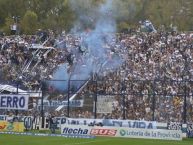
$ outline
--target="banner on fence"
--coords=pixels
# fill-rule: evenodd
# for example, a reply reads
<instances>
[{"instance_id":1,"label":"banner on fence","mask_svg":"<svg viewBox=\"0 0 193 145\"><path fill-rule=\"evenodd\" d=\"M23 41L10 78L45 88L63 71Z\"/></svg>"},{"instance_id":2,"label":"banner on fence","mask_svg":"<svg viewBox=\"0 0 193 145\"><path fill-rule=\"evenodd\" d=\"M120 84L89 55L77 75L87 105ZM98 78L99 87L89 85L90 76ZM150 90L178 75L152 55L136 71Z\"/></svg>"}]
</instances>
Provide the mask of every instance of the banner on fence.
<instances>
[{"instance_id":1,"label":"banner on fence","mask_svg":"<svg viewBox=\"0 0 193 145\"><path fill-rule=\"evenodd\" d=\"M12 94L6 95L8 94L4 95L6 94L1 94L0 97L0 109L8 109L23 110L27 110L28 108L28 103L29 95L24 95Z\"/></svg>"},{"instance_id":2,"label":"banner on fence","mask_svg":"<svg viewBox=\"0 0 193 145\"><path fill-rule=\"evenodd\" d=\"M115 101L114 96L108 95L104 96L106 95L101 95L97 96L97 104L96 102L97 108L97 113L112 113L113 109L113 102Z\"/></svg>"},{"instance_id":3,"label":"banner on fence","mask_svg":"<svg viewBox=\"0 0 193 145\"><path fill-rule=\"evenodd\" d=\"M44 106L55 107L61 106L66 107L68 106L68 101L64 101L50 100L43 100L43 104ZM69 101L69 106L72 107L83 107L84 100L73 100ZM38 106L41 106L41 99L38 104Z\"/></svg>"},{"instance_id":4,"label":"banner on fence","mask_svg":"<svg viewBox=\"0 0 193 145\"><path fill-rule=\"evenodd\" d=\"M116 126L120 127L137 128L154 129L156 129L156 122L154 121L146 121L140 120L142 121L136 120L123 120L107 119L92 119L76 118L59 118L62 119L61 124L74 125L88 125L92 123L94 124L101 123L105 126ZM57 120L58 122L61 120Z\"/></svg>"},{"instance_id":5,"label":"banner on fence","mask_svg":"<svg viewBox=\"0 0 193 145\"><path fill-rule=\"evenodd\" d=\"M124 120L106 119L96 119L78 118L73 118L59 117L55 117L56 119L57 129L61 128L61 125L87 125L87 126L92 123L92 124L96 124L101 123L105 126L114 126L119 127L136 128L152 129L156 129L157 128L157 124L155 121L133 120ZM38 122L32 120L36 120L37 119L32 116L15 116L19 119L16 120L22 121L24 122L24 126L29 129L32 128L33 124L34 123L38 124ZM6 120L7 115L0 115L0 120ZM45 118L45 123L48 123L48 119Z\"/></svg>"},{"instance_id":6,"label":"banner on fence","mask_svg":"<svg viewBox=\"0 0 193 145\"><path fill-rule=\"evenodd\" d=\"M5 121L0 121L0 132L8 132L6 131L13 132L24 132L24 123L22 122L16 122L12 123Z\"/></svg>"}]
</instances>

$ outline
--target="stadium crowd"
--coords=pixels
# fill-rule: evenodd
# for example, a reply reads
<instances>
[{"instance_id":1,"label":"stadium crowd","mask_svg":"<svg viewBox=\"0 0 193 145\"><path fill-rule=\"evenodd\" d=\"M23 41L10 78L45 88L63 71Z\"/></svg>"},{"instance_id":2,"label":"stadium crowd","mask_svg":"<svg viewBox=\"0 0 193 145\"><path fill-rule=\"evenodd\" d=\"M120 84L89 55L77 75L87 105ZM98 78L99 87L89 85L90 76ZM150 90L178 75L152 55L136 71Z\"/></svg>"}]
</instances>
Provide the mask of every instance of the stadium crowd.
<instances>
[{"instance_id":1,"label":"stadium crowd","mask_svg":"<svg viewBox=\"0 0 193 145\"><path fill-rule=\"evenodd\" d=\"M152 118L153 108L155 112L154 119L161 122L168 121L182 121L183 115L183 106L184 94L187 93L187 105L190 110L192 110L192 81L193 77L192 70L193 63L192 59L193 55L192 48L192 41L187 34L169 34L163 33L155 34L145 35L141 34L134 37L129 37L121 39L123 44L128 48L128 56L126 61L122 68L106 76L107 79L102 79L107 81L107 86L104 86L107 91L112 92L119 92L119 90L123 90L126 96L125 104L126 114L126 118L138 119L151 120ZM123 105L120 96L116 96L117 100L119 103L118 107L115 107L114 111L116 115L115 117L118 118L122 112ZM188 112L188 119L192 122L192 113ZM186 86L181 82L184 80L188 80ZM121 85L120 80L122 81L124 85ZM184 87L186 87L186 92L184 92Z\"/></svg>"},{"instance_id":2,"label":"stadium crowd","mask_svg":"<svg viewBox=\"0 0 193 145\"><path fill-rule=\"evenodd\" d=\"M90 109L88 109L88 104L85 104L86 107L71 110L70 117L82 117L93 118L92 95L97 92L98 95L110 95L115 99L112 103L112 113L101 113L96 116L100 118L123 119L123 112L125 112L125 119L133 119L137 120L141 119L148 120L152 120L152 116L156 121L163 122L172 121L183 122L184 96L186 96L187 114L187 118L188 122L193 122L193 39L191 33L164 32L148 33L136 32L129 34L117 34L109 41L105 41L102 47L105 47L106 59L105 64L101 68L99 73L94 77L97 81L97 85L90 80L77 96L77 99L91 99L90 104ZM13 84L19 83L19 87L27 89L29 91L36 91L40 89L42 79L53 79L53 75L61 64L67 64L69 73L73 72L74 63L85 65L84 61L88 56L85 51L86 47L82 47L82 39L81 35L63 34L57 37L51 32L45 34L30 36L13 36L7 37L5 36L0 38L0 83ZM56 112L47 112L53 113L57 116L66 115L66 108ZM67 93L62 95L58 95L50 99L66 99ZM113 67L115 61L119 61L119 59L123 60L118 67ZM95 63L100 63L95 56ZM103 37L108 37L113 34L108 34Z\"/></svg>"},{"instance_id":3,"label":"stadium crowd","mask_svg":"<svg viewBox=\"0 0 193 145\"><path fill-rule=\"evenodd\" d=\"M119 119L123 118L123 109L125 109L127 119L139 119L150 120L154 119L161 122L169 121L182 122L183 120L184 95L186 94L187 100L187 115L188 121L192 122L193 118L192 109L193 100L192 102L192 95L193 63L192 59L193 55L192 46L192 39L189 34L165 33L141 34L129 35L121 35L117 37L116 47L121 47L118 50L122 51L126 60L121 67L107 74L103 70L103 77L99 77L98 80L103 80L97 82L99 87L96 89L102 94L110 94L116 98L113 113L107 114L99 114L103 117ZM87 93L92 92L93 88L89 86L85 90Z\"/></svg>"}]
</instances>

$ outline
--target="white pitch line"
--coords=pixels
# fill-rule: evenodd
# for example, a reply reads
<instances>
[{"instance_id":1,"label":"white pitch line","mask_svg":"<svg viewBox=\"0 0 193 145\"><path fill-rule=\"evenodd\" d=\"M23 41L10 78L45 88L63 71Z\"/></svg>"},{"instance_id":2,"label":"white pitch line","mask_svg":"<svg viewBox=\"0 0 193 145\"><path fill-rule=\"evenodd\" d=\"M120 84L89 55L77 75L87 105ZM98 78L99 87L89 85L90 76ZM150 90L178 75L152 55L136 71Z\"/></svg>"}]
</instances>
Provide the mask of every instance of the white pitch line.
<instances>
[{"instance_id":1,"label":"white pitch line","mask_svg":"<svg viewBox=\"0 0 193 145\"><path fill-rule=\"evenodd\" d=\"M107 140L103 139L105 140L101 140L89 141L85 142L73 143L63 144L66 145L74 145L87 144L95 142L100 142L109 141L111 139L105 139Z\"/></svg>"}]
</instances>

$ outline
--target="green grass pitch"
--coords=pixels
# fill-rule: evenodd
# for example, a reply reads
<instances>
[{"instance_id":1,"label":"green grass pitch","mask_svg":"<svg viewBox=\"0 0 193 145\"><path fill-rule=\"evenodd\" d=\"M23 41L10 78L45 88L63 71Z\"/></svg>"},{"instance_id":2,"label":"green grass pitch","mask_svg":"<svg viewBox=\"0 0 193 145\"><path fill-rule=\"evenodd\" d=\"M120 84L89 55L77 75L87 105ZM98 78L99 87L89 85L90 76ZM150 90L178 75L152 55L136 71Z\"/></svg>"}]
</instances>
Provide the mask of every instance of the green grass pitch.
<instances>
[{"instance_id":1,"label":"green grass pitch","mask_svg":"<svg viewBox=\"0 0 193 145\"><path fill-rule=\"evenodd\" d=\"M4 134L0 134L0 145L193 145L193 139L184 139L181 141L174 141L158 140L140 139L120 138L111 138L101 137L97 137L94 139L82 139L74 138L54 137L46 137L30 136L12 135Z\"/></svg>"}]
</instances>

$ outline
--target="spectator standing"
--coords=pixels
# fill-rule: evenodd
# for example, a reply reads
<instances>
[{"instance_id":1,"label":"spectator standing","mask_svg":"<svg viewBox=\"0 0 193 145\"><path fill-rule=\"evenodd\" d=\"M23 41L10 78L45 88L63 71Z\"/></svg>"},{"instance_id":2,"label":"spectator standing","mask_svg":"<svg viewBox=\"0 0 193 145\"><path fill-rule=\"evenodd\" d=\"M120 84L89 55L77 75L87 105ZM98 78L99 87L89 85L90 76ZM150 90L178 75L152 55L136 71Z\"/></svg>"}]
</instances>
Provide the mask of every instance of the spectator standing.
<instances>
[{"instance_id":1,"label":"spectator standing","mask_svg":"<svg viewBox=\"0 0 193 145\"><path fill-rule=\"evenodd\" d=\"M52 115L51 117L50 115L49 122L50 130L53 135L55 133L56 125L56 118Z\"/></svg>"}]
</instances>

